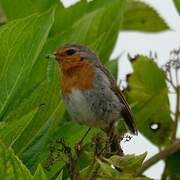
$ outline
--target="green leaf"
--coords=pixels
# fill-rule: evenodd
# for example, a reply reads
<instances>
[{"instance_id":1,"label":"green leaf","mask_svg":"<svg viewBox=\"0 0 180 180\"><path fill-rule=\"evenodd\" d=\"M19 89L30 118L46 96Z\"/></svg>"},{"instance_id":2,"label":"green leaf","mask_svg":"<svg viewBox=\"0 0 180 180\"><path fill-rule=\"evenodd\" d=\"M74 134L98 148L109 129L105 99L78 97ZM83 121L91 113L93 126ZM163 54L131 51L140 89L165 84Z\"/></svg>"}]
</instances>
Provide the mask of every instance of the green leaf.
<instances>
[{"instance_id":1,"label":"green leaf","mask_svg":"<svg viewBox=\"0 0 180 180\"><path fill-rule=\"evenodd\" d=\"M7 148L0 139L0 179L9 179L13 180L22 179L27 179L31 180L32 178L32 176L29 171L22 163L14 153L11 148Z\"/></svg>"},{"instance_id":2,"label":"green leaf","mask_svg":"<svg viewBox=\"0 0 180 180\"><path fill-rule=\"evenodd\" d=\"M177 10L180 15L180 0L173 0Z\"/></svg>"},{"instance_id":3,"label":"green leaf","mask_svg":"<svg viewBox=\"0 0 180 180\"><path fill-rule=\"evenodd\" d=\"M100 170L99 171L106 176L110 178L113 178L113 176L120 176L120 174L116 169L111 167L110 164L108 164L104 162L99 159L97 159L97 163L98 162L100 166Z\"/></svg>"},{"instance_id":4,"label":"green leaf","mask_svg":"<svg viewBox=\"0 0 180 180\"><path fill-rule=\"evenodd\" d=\"M0 28L0 40L2 44L0 51L0 65L1 69L0 76L0 116L1 122L11 110L13 104L20 100L16 97L20 96L22 86L27 80L28 76L30 73L44 44L51 26L53 22L53 14L54 10L51 9L47 12L41 15L34 15L27 18L14 21Z\"/></svg>"},{"instance_id":5,"label":"green leaf","mask_svg":"<svg viewBox=\"0 0 180 180\"><path fill-rule=\"evenodd\" d=\"M46 174L45 173L41 165L38 165L38 167L34 175L34 178L32 179L37 180L47 180Z\"/></svg>"},{"instance_id":6,"label":"green leaf","mask_svg":"<svg viewBox=\"0 0 180 180\"><path fill-rule=\"evenodd\" d=\"M140 155L127 155L120 157L122 156L113 155L115 156L113 156L109 159L107 160L111 163L109 164L113 164L116 168L117 166L121 171L123 173L129 173L134 174L135 172L134 170L140 167L141 167L142 164L147 154L148 153L144 153Z\"/></svg>"},{"instance_id":7,"label":"green leaf","mask_svg":"<svg viewBox=\"0 0 180 180\"><path fill-rule=\"evenodd\" d=\"M46 10L50 8L56 1L52 0L53 1L47 0L25 0L27 1L21 0L12 0L14 1L8 0L0 0L0 3L2 7L5 12L6 16L8 20L8 21L13 20L18 18L22 18L26 16L30 15L37 12L41 12Z\"/></svg>"},{"instance_id":8,"label":"green leaf","mask_svg":"<svg viewBox=\"0 0 180 180\"><path fill-rule=\"evenodd\" d=\"M166 162L167 164L169 179L172 180L176 180L180 179L180 166L176 165L178 164L176 163L180 161L180 151L178 151L172 155L169 157L168 157Z\"/></svg>"},{"instance_id":9,"label":"green leaf","mask_svg":"<svg viewBox=\"0 0 180 180\"><path fill-rule=\"evenodd\" d=\"M63 180L63 169L61 172L55 180Z\"/></svg>"},{"instance_id":10,"label":"green leaf","mask_svg":"<svg viewBox=\"0 0 180 180\"><path fill-rule=\"evenodd\" d=\"M123 28L123 30L146 31L144 32L158 32L168 30L169 28L165 21L158 13L158 12L147 4L143 2L141 2L134 0L128 0L127 4L127 8L124 15Z\"/></svg>"},{"instance_id":11,"label":"green leaf","mask_svg":"<svg viewBox=\"0 0 180 180\"><path fill-rule=\"evenodd\" d=\"M57 180L60 175L61 178L61 173L58 175L59 171L60 172L66 164L66 163L61 160L62 161L58 161L53 164L46 172L46 174L49 180L50 179L54 178L54 176L58 176L57 175L59 176L57 178Z\"/></svg>"},{"instance_id":12,"label":"green leaf","mask_svg":"<svg viewBox=\"0 0 180 180\"><path fill-rule=\"evenodd\" d=\"M64 110L64 105L63 107L62 101L54 110L50 116L46 117L48 119L44 124L37 128L32 125L37 122L34 121L40 120L42 124L42 120L36 117L31 123L23 132L21 136L19 137L17 141L13 147L15 151L20 156L23 161L29 168L34 170L36 167L36 165L42 161L41 158L43 158L44 153L47 153L47 146L47 141L51 135L52 131L56 130L55 129L55 128L62 118ZM46 155L45 159L47 156L47 154L44 155ZM43 148L46 147L46 149Z\"/></svg>"},{"instance_id":13,"label":"green leaf","mask_svg":"<svg viewBox=\"0 0 180 180\"><path fill-rule=\"evenodd\" d=\"M2 5L4 12L5 10L6 18L7 16L8 20L10 20L18 18L29 15L33 9L32 3L31 0L24 1L22 0L17 0L13 1L9 0L0 0L0 4ZM27 7L28 5L28 9Z\"/></svg>"},{"instance_id":14,"label":"green leaf","mask_svg":"<svg viewBox=\"0 0 180 180\"><path fill-rule=\"evenodd\" d=\"M165 145L171 132L172 124L172 120L170 114L170 109L168 97L168 91L165 79L165 75L161 69L157 65L154 61L144 56L138 56L131 60L131 61L134 72L128 76L128 81L127 96L130 104L134 104L133 110L139 131L145 135L149 140L160 147Z\"/></svg>"},{"instance_id":15,"label":"green leaf","mask_svg":"<svg viewBox=\"0 0 180 180\"><path fill-rule=\"evenodd\" d=\"M92 142L91 144L90 143L86 144L83 148L83 151L81 152L79 157L77 161L77 165L76 166L79 170L80 172L82 169L82 175L83 173L83 169L88 167L91 162L93 158L93 153L94 149L92 146ZM91 150L89 147L92 147L92 148ZM88 150L87 148L88 148L89 148Z\"/></svg>"},{"instance_id":16,"label":"green leaf","mask_svg":"<svg viewBox=\"0 0 180 180\"><path fill-rule=\"evenodd\" d=\"M116 155L112 156L108 159L104 158L100 159L96 159L99 165L100 165L98 171L98 176L102 177L102 179L110 179L125 180L123 179L131 180L135 179L136 180L147 180L150 178L144 177L136 177L134 176L135 170L136 169L141 166L147 154L148 153L145 153L137 156L133 155L120 156ZM91 170L92 172L93 174L93 170Z\"/></svg>"},{"instance_id":17,"label":"green leaf","mask_svg":"<svg viewBox=\"0 0 180 180\"><path fill-rule=\"evenodd\" d=\"M118 59L116 59L114 60L108 61L106 64L107 69L111 72L114 78L117 79L118 77Z\"/></svg>"},{"instance_id":18,"label":"green leaf","mask_svg":"<svg viewBox=\"0 0 180 180\"><path fill-rule=\"evenodd\" d=\"M7 146L13 146L14 143L15 145L16 140L17 140L24 130L32 120L34 117L37 111L37 109L35 109L35 110L23 116L22 118L18 119L14 119L9 122L1 122L0 125L0 139L1 139L5 142Z\"/></svg>"},{"instance_id":19,"label":"green leaf","mask_svg":"<svg viewBox=\"0 0 180 180\"><path fill-rule=\"evenodd\" d=\"M71 28L74 23L78 21L85 16L95 11L99 11L106 6L110 6L108 5L116 2L116 0L109 1L107 0L96 0L89 2L88 2L85 0L81 0L81 1L76 3L68 8L64 8L64 6L60 3L58 3L58 4L55 16L55 22L53 26L51 31L51 35L53 36L66 31ZM60 22L62 23L59 23Z\"/></svg>"}]
</instances>

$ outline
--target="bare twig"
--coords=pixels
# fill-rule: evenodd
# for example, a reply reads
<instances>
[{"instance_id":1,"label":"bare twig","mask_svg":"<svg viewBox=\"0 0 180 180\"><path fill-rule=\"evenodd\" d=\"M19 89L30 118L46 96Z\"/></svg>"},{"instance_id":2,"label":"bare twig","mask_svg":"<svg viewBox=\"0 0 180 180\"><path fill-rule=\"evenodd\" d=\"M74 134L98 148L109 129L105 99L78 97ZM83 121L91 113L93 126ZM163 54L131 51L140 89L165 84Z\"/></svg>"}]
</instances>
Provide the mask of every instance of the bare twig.
<instances>
[{"instance_id":1,"label":"bare twig","mask_svg":"<svg viewBox=\"0 0 180 180\"><path fill-rule=\"evenodd\" d=\"M158 161L166 158L172 154L176 152L180 149L180 137L179 139L175 140L175 142L169 146L169 147L164 150L160 151L160 152L153 156L144 163L141 168L138 169L135 175L138 176L140 175L146 170L154 164L158 162Z\"/></svg>"},{"instance_id":2,"label":"bare twig","mask_svg":"<svg viewBox=\"0 0 180 180\"><path fill-rule=\"evenodd\" d=\"M168 79L166 76L166 81L171 85L174 90L176 89L176 87L171 79Z\"/></svg>"},{"instance_id":3,"label":"bare twig","mask_svg":"<svg viewBox=\"0 0 180 180\"><path fill-rule=\"evenodd\" d=\"M179 84L178 73L178 69L176 69L175 72L176 85L178 86Z\"/></svg>"},{"instance_id":4,"label":"bare twig","mask_svg":"<svg viewBox=\"0 0 180 180\"><path fill-rule=\"evenodd\" d=\"M176 139L176 135L177 131L178 122L180 107L180 85L178 86L177 84L176 91L176 97L177 95L176 100L176 110L175 115L174 128L172 134L173 132L172 137L172 141Z\"/></svg>"}]
</instances>

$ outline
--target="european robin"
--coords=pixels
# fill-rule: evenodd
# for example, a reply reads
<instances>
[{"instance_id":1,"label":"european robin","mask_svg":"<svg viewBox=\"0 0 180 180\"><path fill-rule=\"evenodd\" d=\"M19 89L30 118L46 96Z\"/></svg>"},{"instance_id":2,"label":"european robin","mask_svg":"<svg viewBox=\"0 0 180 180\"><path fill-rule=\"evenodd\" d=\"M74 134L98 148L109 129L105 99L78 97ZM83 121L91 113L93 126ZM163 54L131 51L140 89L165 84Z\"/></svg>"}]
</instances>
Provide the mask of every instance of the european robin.
<instances>
[{"instance_id":1,"label":"european robin","mask_svg":"<svg viewBox=\"0 0 180 180\"><path fill-rule=\"evenodd\" d=\"M122 93L118 87L110 72L101 63L99 59L96 54L83 45L73 44L69 44L57 49L55 55L57 60L60 67L61 80L62 92L63 98L68 111L72 118L74 120L89 127L97 127L107 129L114 124L118 120L123 116L125 123L129 130L132 134L137 134L137 131L132 112L129 106Z\"/></svg>"}]
</instances>

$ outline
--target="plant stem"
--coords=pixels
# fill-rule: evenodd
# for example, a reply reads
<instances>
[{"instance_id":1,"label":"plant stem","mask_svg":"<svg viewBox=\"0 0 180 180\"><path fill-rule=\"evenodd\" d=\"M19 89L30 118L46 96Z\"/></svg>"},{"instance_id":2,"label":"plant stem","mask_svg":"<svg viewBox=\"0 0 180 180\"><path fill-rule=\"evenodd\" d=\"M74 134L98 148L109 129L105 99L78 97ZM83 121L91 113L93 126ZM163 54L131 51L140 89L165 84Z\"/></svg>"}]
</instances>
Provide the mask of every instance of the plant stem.
<instances>
[{"instance_id":1,"label":"plant stem","mask_svg":"<svg viewBox=\"0 0 180 180\"><path fill-rule=\"evenodd\" d=\"M142 166L142 167L139 168L136 173L135 176L138 176L142 174L143 172L156 163L160 160L167 158L167 157L176 152L180 149L180 138L176 140L175 140L173 144L172 144L164 150L161 151L155 155L151 157L151 158L146 161L145 162Z\"/></svg>"},{"instance_id":2,"label":"plant stem","mask_svg":"<svg viewBox=\"0 0 180 180\"><path fill-rule=\"evenodd\" d=\"M161 180L166 180L168 175L168 170L167 161L165 161L165 165L163 173L161 177Z\"/></svg>"},{"instance_id":3,"label":"plant stem","mask_svg":"<svg viewBox=\"0 0 180 180\"><path fill-rule=\"evenodd\" d=\"M171 85L173 89L176 89L176 87L173 83L173 81L167 78L166 77L166 81Z\"/></svg>"},{"instance_id":4,"label":"plant stem","mask_svg":"<svg viewBox=\"0 0 180 180\"><path fill-rule=\"evenodd\" d=\"M179 114L180 112L179 113L180 109L180 86L177 85L176 90L176 96L177 94L176 103L176 109L174 123L174 128L172 134L172 140L173 142L176 138L177 129L178 123Z\"/></svg>"}]
</instances>

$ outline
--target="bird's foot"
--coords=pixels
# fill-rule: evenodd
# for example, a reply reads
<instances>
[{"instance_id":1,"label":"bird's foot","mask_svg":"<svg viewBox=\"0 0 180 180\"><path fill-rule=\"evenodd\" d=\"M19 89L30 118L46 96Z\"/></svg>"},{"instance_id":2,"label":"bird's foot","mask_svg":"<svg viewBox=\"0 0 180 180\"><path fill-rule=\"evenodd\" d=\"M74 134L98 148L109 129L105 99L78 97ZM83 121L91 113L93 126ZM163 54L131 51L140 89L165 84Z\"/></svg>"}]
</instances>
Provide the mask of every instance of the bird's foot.
<instances>
[{"instance_id":1,"label":"bird's foot","mask_svg":"<svg viewBox=\"0 0 180 180\"><path fill-rule=\"evenodd\" d=\"M83 146L83 142L84 140L87 136L91 129L90 127L86 132L81 139L75 146L75 151L78 158L82 150Z\"/></svg>"}]
</instances>

